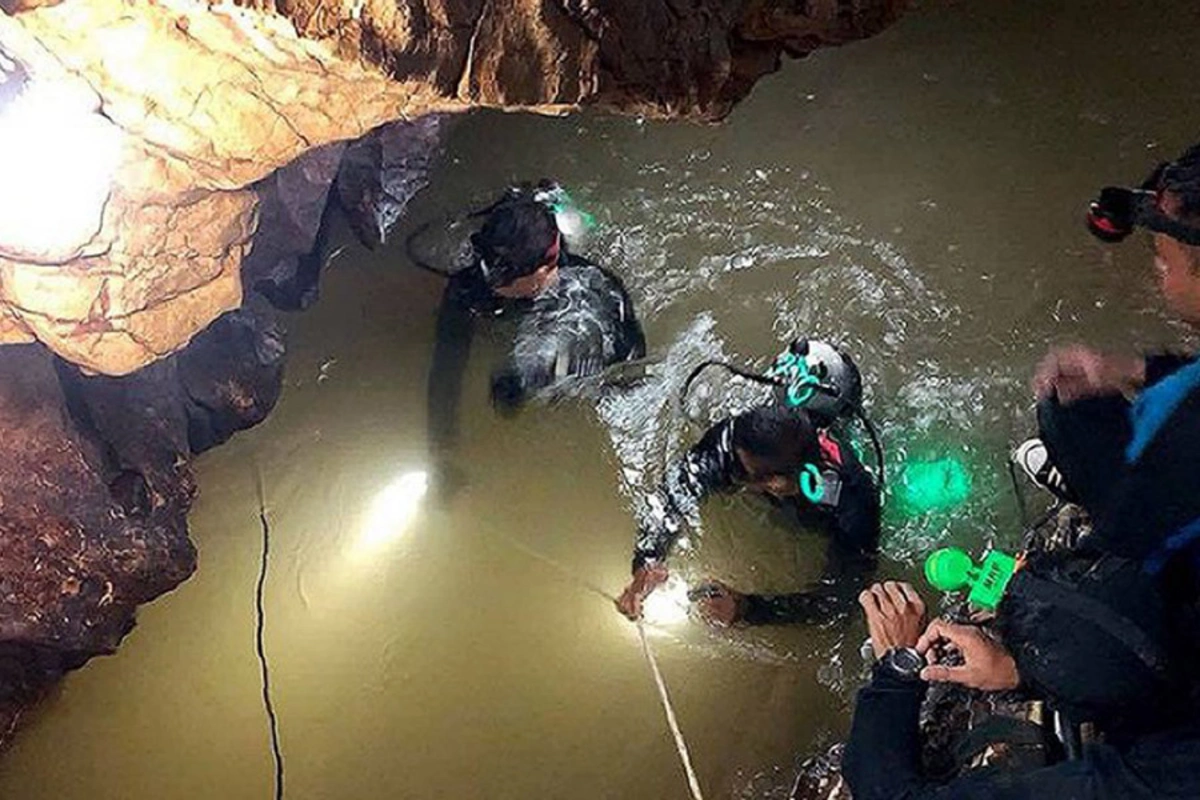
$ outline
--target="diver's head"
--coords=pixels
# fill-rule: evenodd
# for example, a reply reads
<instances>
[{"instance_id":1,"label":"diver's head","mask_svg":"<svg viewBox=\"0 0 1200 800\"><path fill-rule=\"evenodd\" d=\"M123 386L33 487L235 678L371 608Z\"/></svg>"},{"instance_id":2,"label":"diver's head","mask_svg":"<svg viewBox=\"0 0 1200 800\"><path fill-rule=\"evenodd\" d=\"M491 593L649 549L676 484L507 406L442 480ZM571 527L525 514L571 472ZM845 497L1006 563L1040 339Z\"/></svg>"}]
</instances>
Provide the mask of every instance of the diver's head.
<instances>
[{"instance_id":1,"label":"diver's head","mask_svg":"<svg viewBox=\"0 0 1200 800\"><path fill-rule=\"evenodd\" d=\"M804 410L773 405L756 408L733 418L732 425L732 443L735 456L735 477L739 485L778 497L788 497L800 494L801 490L798 476L809 464L819 464L821 451L816 429L809 415Z\"/></svg>"},{"instance_id":2,"label":"diver's head","mask_svg":"<svg viewBox=\"0 0 1200 800\"><path fill-rule=\"evenodd\" d=\"M490 213L482 227L472 238L475 249L488 284L497 295L510 298L530 298L539 294L555 282L562 243L553 212L529 193L521 193L503 201Z\"/></svg>"},{"instance_id":3,"label":"diver's head","mask_svg":"<svg viewBox=\"0 0 1200 800\"><path fill-rule=\"evenodd\" d=\"M1098 237L1107 242L1122 241L1137 227L1144 227L1153 233L1156 272L1165 301L1172 312L1189 324L1200 325L1200 144L1190 148L1176 160L1158 165L1138 189L1105 187L1096 201L1091 204L1088 215L1088 227Z\"/></svg>"}]
</instances>

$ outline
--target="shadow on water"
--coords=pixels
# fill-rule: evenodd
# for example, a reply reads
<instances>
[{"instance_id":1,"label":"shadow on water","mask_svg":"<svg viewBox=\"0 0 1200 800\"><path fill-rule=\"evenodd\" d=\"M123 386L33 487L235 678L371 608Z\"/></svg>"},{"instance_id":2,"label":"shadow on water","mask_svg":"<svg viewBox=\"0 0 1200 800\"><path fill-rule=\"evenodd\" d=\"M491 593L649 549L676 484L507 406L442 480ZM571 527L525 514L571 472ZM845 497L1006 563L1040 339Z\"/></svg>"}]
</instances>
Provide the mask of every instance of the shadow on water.
<instances>
[{"instance_id":1,"label":"shadow on water","mask_svg":"<svg viewBox=\"0 0 1200 800\"><path fill-rule=\"evenodd\" d=\"M552 175L601 223L584 252L623 275L647 327L653 379L595 400L568 400L501 421L486 408L487 374L506 346L502 328L480 337L466 379L460 453L466 483L445 503L432 491L397 524L373 525L371 509L401 496L426 464L424 392L440 279L406 266L399 246L370 254L351 244L345 230L316 309L290 319L291 351L285 396L269 421L202 459L193 530L202 556L197 577L148 609L122 651L71 677L18 740L0 770L0 794L17 798L268 797L272 770L254 655L254 588L260 551L254 465L265 474L273 534L265 635L291 798L402 797L687 797L687 788L637 636L606 599L627 581L633 502L707 422L754 398L718 376L702 381L681 410L678 389L697 361L717 356L760 368L794 335L823 336L846 345L864 371L868 408L886 443L889 486L885 550L900 575L936 542L1014 544L1018 525L1003 454L1032 427L1026 377L1049 342L1083 338L1106 346L1172 342L1176 335L1158 314L1144 243L1102 249L1080 225L1082 205L1099 184L1132 180L1195 136L1190 113L1200 99L1189 58L1200 12L1186 2L982 3L924 2L901 24L874 40L815 55L764 82L725 126L700 128L583 115L558 120L478 113L457 128L430 190L415 201L397 240L422 219L484 201L508 181ZM864 632L858 619L836 619L815 628L716 632L690 621L652 629L650 636L706 797L785 798L797 758L845 734ZM817 535L795 535L749 497L714 499L674 566L689 581L714 576L746 590L791 590L818 576L825 548ZM955 506L941 509L920 486L954 487Z\"/></svg>"}]
</instances>

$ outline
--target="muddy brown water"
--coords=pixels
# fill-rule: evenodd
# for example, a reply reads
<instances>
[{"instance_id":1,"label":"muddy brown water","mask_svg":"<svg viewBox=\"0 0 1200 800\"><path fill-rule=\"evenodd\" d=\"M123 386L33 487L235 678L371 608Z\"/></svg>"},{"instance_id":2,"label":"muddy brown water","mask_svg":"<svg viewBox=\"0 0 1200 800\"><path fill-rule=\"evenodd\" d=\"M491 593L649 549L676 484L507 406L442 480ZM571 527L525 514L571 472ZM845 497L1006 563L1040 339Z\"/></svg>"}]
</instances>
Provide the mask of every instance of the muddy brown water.
<instances>
[{"instance_id":1,"label":"muddy brown water","mask_svg":"<svg viewBox=\"0 0 1200 800\"><path fill-rule=\"evenodd\" d=\"M686 785L636 633L590 586L617 593L626 578L631 537L629 494L699 429L682 421L670 399L687 367L713 352L759 365L795 333L821 335L847 344L866 373L869 409L883 431L893 483L907 461L952 456L968 466L972 496L953 514L912 515L889 497L886 568L901 574L934 542L1014 541L1017 519L1002 456L1031 426L1027 376L1048 343L1080 339L1111 346L1172 344L1183 335L1161 317L1145 238L1109 249L1091 240L1080 223L1084 203L1103 182L1133 181L1195 139L1200 90L1194 71L1200 7L1182 0L1006 3L925 2L882 37L812 56L763 81L725 126L701 127L584 115L557 119L478 113L456 128L431 187L410 209L416 220L482 200L511 179L556 175L601 222L585 252L623 274L640 309L662 378L657 388L605 403L568 402L501 420L485 406L487 373L504 348L502 330L479 337L467 377L460 459L466 483L447 503L426 496L404 525L374 526L371 507L400 477L426 467L424 389L440 280L408 266L399 246L366 253L343 232L317 308L289 319L291 349L285 394L269 421L198 461L201 495L191 521L201 563L194 579L149 607L117 656L93 661L35 713L0 765L0 795L11 798L269 798L272 768L254 653L254 588L260 550L255 482L261 470L271 514L274 551L266 594L268 646L290 798L687 798ZM864 626L852 616L817 627L713 633L693 621L660 625L650 635L708 798L786 798L797 760L846 732ZM755 503L739 496L708 503L704 530L675 562L682 576L718 575L745 589L782 590L801 586L820 572L821 540L785 529ZM720 413L712 393L699 414Z\"/></svg>"}]
</instances>

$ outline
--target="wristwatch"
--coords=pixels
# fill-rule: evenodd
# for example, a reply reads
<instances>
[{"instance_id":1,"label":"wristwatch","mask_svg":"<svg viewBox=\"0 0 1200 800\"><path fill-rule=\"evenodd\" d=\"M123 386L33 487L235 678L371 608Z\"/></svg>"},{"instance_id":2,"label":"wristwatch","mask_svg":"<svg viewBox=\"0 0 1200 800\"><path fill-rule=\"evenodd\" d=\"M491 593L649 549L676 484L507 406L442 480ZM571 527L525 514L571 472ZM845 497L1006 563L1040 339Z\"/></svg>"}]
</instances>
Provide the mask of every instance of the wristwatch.
<instances>
[{"instance_id":1,"label":"wristwatch","mask_svg":"<svg viewBox=\"0 0 1200 800\"><path fill-rule=\"evenodd\" d=\"M905 680L918 680L921 672L927 665L926 659L913 648L909 647L893 648L886 652L880 662L880 667L888 671L895 677Z\"/></svg>"}]
</instances>

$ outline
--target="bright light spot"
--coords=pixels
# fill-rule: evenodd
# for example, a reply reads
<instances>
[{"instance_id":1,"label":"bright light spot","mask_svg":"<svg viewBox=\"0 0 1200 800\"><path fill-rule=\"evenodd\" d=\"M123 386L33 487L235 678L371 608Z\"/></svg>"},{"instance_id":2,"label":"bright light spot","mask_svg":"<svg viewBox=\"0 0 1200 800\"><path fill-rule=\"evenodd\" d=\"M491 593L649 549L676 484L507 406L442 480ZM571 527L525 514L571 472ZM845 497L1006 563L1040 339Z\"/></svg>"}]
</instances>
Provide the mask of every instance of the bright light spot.
<instances>
[{"instance_id":1,"label":"bright light spot","mask_svg":"<svg viewBox=\"0 0 1200 800\"><path fill-rule=\"evenodd\" d=\"M673 625L682 623L688 619L690 606L687 583L680 577L672 574L666 582L654 590L643 602L643 617L646 623L653 625Z\"/></svg>"},{"instance_id":2,"label":"bright light spot","mask_svg":"<svg viewBox=\"0 0 1200 800\"><path fill-rule=\"evenodd\" d=\"M4 175L4 185L0 192L0 249L19 255L23 254L55 261L72 257L100 228L103 208L110 192L112 177L119 160L122 138L121 130L94 111L95 98L84 91L51 81L32 79L23 92L0 111L0 175Z\"/></svg>"},{"instance_id":3,"label":"bright light spot","mask_svg":"<svg viewBox=\"0 0 1200 800\"><path fill-rule=\"evenodd\" d=\"M400 476L377 494L367 511L360 543L363 548L370 549L394 540L405 532L416 516L423 498L427 492L429 479L426 471L413 471Z\"/></svg>"},{"instance_id":4,"label":"bright light spot","mask_svg":"<svg viewBox=\"0 0 1200 800\"><path fill-rule=\"evenodd\" d=\"M931 460L910 462L904 466L899 491L900 499L906 509L918 514L954 509L965 502L969 495L972 483L971 476L962 462L951 456Z\"/></svg>"}]
</instances>

